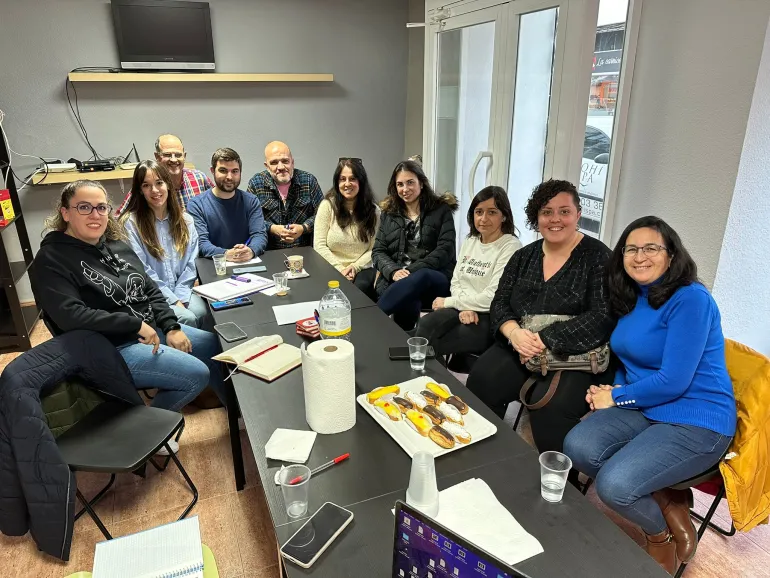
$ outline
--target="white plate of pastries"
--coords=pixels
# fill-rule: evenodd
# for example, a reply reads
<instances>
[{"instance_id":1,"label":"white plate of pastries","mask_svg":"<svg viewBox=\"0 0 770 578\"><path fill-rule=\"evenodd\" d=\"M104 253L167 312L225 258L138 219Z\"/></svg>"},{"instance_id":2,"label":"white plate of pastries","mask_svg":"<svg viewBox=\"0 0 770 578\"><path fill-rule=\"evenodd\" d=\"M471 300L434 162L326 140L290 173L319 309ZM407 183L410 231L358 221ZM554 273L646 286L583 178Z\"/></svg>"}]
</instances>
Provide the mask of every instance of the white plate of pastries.
<instances>
[{"instance_id":1,"label":"white plate of pastries","mask_svg":"<svg viewBox=\"0 0 770 578\"><path fill-rule=\"evenodd\" d=\"M447 386L438 382L427 376L423 376L399 384L379 387L366 394L359 395L356 400L411 457L418 451L426 451L437 457L464 447L494 435L498 428L471 408Z\"/></svg>"}]
</instances>

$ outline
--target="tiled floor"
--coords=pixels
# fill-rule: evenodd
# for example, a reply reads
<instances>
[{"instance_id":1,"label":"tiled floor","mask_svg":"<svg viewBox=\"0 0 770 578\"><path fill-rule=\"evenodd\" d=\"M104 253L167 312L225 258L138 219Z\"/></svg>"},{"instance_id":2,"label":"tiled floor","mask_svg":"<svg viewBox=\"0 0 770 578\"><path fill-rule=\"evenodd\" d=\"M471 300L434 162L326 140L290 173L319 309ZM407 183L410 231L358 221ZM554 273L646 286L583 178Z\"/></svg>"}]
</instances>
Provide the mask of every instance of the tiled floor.
<instances>
[{"instance_id":1,"label":"tiled floor","mask_svg":"<svg viewBox=\"0 0 770 578\"><path fill-rule=\"evenodd\" d=\"M199 516L203 541L213 550L221 578L273 578L278 576L275 537L256 471L256 465L244 432L242 432L247 481L247 489L236 493L232 472L232 459L228 442L226 417L224 409L200 410L186 409L187 424L178 455L199 489L200 498L193 512ZM149 467L146 480L130 475L119 477L115 487L100 503L97 510L110 532L117 536L152 527L176 519L191 498L179 471L171 464L166 472L160 473ZM685 574L685 578L753 578L770 577L770 526L765 526L726 539L709 530L698 548L698 553ZM4 578L61 578L77 571L92 569L95 544L104 538L87 515L76 523L70 561L66 564L38 552L29 536L13 538L0 535L0 575ZM602 506L594 492L589 491L588 498L628 534L640 543L643 538L638 530ZM106 475L79 476L79 485L87 495L93 495L106 480ZM716 514L719 522L729 528L727 505L724 501ZM519 427L520 434L531 443L529 428L525 413ZM33 344L49 338L39 323L33 334ZM707 497L696 494L696 509L705 513ZM0 356L0 373L13 356Z\"/></svg>"}]
</instances>

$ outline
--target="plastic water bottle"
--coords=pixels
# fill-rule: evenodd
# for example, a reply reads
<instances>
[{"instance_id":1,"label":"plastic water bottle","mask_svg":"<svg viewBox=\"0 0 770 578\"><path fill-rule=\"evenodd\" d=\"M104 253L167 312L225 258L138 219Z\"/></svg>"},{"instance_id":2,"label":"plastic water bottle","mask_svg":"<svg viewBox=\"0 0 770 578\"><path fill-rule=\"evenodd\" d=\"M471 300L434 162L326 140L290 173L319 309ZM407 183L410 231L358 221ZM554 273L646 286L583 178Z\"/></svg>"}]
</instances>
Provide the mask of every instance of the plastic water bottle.
<instances>
[{"instance_id":1,"label":"plastic water bottle","mask_svg":"<svg viewBox=\"0 0 770 578\"><path fill-rule=\"evenodd\" d=\"M318 310L319 316L319 327L322 339L339 339L350 340L351 328L351 308L350 301L339 288L339 281L328 281L328 289L320 301Z\"/></svg>"}]
</instances>

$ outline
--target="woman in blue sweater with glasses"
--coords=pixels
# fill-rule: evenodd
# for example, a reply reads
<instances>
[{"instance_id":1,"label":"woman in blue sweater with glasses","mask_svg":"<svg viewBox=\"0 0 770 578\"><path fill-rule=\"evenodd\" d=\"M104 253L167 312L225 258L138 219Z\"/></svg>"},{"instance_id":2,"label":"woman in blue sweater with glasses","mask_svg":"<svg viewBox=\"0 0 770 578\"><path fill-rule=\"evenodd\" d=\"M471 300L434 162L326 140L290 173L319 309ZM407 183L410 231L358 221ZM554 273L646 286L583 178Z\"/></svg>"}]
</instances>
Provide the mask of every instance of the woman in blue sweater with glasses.
<instances>
[{"instance_id":1,"label":"woman in blue sweater with glasses","mask_svg":"<svg viewBox=\"0 0 770 578\"><path fill-rule=\"evenodd\" d=\"M595 412L570 432L564 442L564 452L571 457L575 468L595 479L597 494L606 505L641 527L647 536L646 551L672 575L679 562L688 562L694 554L698 539L688 510L693 501L691 491L675 491L666 488L700 474L718 462L729 446L736 429L736 408L732 385L726 368L724 343L719 310L708 290L697 280L697 267L674 230L658 217L643 217L628 225L613 252L608 270L610 306L620 318L611 338L611 347L624 366L617 373L613 385L591 386L585 398Z\"/></svg>"}]
</instances>

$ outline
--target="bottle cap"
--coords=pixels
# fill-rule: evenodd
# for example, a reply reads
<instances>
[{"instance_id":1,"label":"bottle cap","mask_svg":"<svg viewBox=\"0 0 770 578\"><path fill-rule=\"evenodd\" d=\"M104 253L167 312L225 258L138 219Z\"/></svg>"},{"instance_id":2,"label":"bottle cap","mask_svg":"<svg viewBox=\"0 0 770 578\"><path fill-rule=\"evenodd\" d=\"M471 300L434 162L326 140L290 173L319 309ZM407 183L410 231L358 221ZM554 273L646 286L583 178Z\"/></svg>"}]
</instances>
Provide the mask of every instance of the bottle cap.
<instances>
[{"instance_id":1,"label":"bottle cap","mask_svg":"<svg viewBox=\"0 0 770 578\"><path fill-rule=\"evenodd\" d=\"M333 280L328 282L328 287L331 288L339 288L339 281Z\"/></svg>"}]
</instances>

